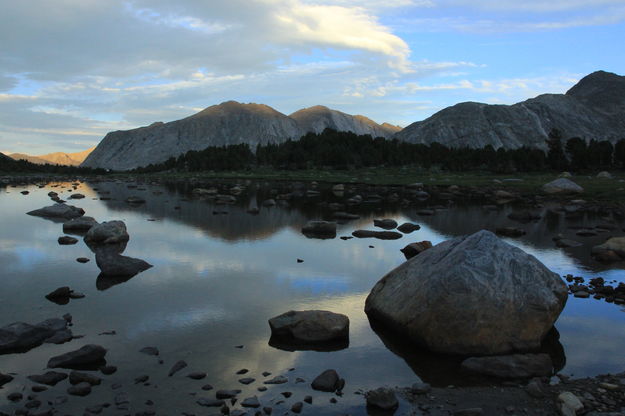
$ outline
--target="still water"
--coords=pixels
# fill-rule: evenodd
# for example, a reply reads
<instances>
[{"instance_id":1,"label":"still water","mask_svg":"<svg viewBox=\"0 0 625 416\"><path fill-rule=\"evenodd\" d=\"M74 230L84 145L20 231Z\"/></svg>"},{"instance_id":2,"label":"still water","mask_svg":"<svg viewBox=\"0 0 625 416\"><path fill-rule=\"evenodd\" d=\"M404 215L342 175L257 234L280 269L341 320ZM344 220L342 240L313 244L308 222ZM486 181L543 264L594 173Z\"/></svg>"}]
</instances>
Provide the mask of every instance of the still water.
<instances>
[{"instance_id":1,"label":"still water","mask_svg":"<svg viewBox=\"0 0 625 416\"><path fill-rule=\"evenodd\" d=\"M73 316L73 333L84 337L62 345L45 344L24 354L0 355L0 373L17 373L15 381L5 386L0 398L0 410L12 409L5 394L32 386L25 376L44 372L48 358L94 342L108 349L107 362L119 368L86 398L73 398L60 409L69 414L81 412L87 405L110 402L120 390L129 393L132 410L156 409L158 414L211 413L194 402L201 397L214 398L214 391L204 392L199 388L208 382L217 388L241 388L241 398L257 395L262 403L282 413L306 395L313 395L314 406L305 406L302 414L366 414L363 397L355 392L381 386L407 386L421 379L436 385L463 384L452 360L440 359L373 330L363 310L365 299L373 285L386 273L405 261L400 249L410 242L429 240L435 244L452 237L504 226L518 226L528 232L523 238L506 240L531 253L557 273L588 277L603 276L606 280L625 281L625 271L596 263L589 257L590 248L612 235L621 235L622 222L615 231L588 238L575 236L575 227L593 225L607 220L585 216L575 220L544 215L542 220L520 225L506 218L515 207L504 205L496 210L485 210L479 201L427 201L402 203L401 190L358 188L337 196L322 187L320 196L306 195L305 190L288 204L265 207L261 201L295 189L291 183L248 182L233 205L216 205L214 200L195 197L191 191L196 187L222 186L221 192L235 184L142 184L110 181L81 183L73 190L70 183L0 187L0 327L16 321L34 323L70 312ZM601 300L570 298L556 325L564 353L562 373L578 377L625 370L625 313L622 307ZM99 221L124 220L131 237L124 255L144 259L154 267L124 282L101 279L93 254L83 242L69 246L57 245L57 238L63 234L61 224L24 213L51 204L48 194L52 189L65 199L76 191L86 195L86 199L68 201ZM286 351L270 346L267 319L289 310L323 309L347 315L350 319L350 347L334 352ZM355 194L380 194L398 192L398 202L374 199L350 210L362 218L340 225L336 239L307 239L299 230L308 220L332 217L326 202L342 202ZM339 239L357 229L373 229L373 218L393 218L399 222L410 221L421 225L421 229L392 242L372 239ZM309 385L313 378L327 368L335 368L348 384L335 405L328 402L333 395L311 391ZM55 305L43 296L62 285L87 295L66 305ZM289 382L258 393L265 371L289 377ZM581 248L557 249L551 238L558 233L585 243ZM47 400L65 394L66 381L38 396ZM137 351L146 346L158 346L164 364ZM245 375L257 379L249 386L240 385L236 372L244 367L250 371ZM167 377L168 369L179 359L190 365L175 376ZM206 371L207 379L196 382L184 376L191 371ZM150 386L134 385L133 379L143 375L150 375ZM417 210L435 206L439 208L434 216L419 216ZM133 206L124 201L130 196L141 196L147 203ZM75 261L79 256L93 260L84 265ZM294 393L288 400L279 394L286 390ZM255 205L261 210L255 215L246 212ZM116 391L110 387L117 382L123 386ZM113 330L115 335L98 335Z\"/></svg>"}]
</instances>

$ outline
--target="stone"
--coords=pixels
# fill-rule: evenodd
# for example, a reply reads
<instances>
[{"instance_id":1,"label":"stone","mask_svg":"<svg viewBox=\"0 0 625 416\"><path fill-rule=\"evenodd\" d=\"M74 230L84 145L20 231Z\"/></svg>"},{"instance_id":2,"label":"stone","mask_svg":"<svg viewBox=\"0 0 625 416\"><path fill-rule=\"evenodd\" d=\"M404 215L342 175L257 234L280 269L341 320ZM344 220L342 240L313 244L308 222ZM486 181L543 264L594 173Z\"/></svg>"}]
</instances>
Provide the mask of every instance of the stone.
<instances>
[{"instance_id":1,"label":"stone","mask_svg":"<svg viewBox=\"0 0 625 416\"><path fill-rule=\"evenodd\" d=\"M603 252L612 251L617 254L621 257L625 259L625 237L613 237L609 239L604 243L596 246L592 248L591 252L594 256Z\"/></svg>"},{"instance_id":2,"label":"stone","mask_svg":"<svg viewBox=\"0 0 625 416\"><path fill-rule=\"evenodd\" d=\"M550 194L558 194L579 193L583 193L584 189L569 179L565 178L559 178L555 180L546 184L542 188L543 192Z\"/></svg>"},{"instance_id":3,"label":"stone","mask_svg":"<svg viewBox=\"0 0 625 416\"><path fill-rule=\"evenodd\" d=\"M69 301L70 295L72 291L68 286L64 286L58 288L51 292L46 295L46 299L56 302L58 301L62 303L66 303Z\"/></svg>"},{"instance_id":4,"label":"stone","mask_svg":"<svg viewBox=\"0 0 625 416\"><path fill-rule=\"evenodd\" d=\"M275 384L283 384L288 382L288 378L287 378L283 376L277 376L273 378L264 382L264 384L270 385Z\"/></svg>"},{"instance_id":5,"label":"stone","mask_svg":"<svg viewBox=\"0 0 625 416\"><path fill-rule=\"evenodd\" d=\"M476 357L471 357L464 360L461 364L462 369L469 372L499 378L509 378L513 379L520 378L527 378L545 376L550 376L553 372L553 364L551 359L548 354L541 353L539 354L518 354L494 356Z\"/></svg>"},{"instance_id":6,"label":"stone","mask_svg":"<svg viewBox=\"0 0 625 416\"><path fill-rule=\"evenodd\" d=\"M174 364L168 373L168 376L171 377L176 373L186 367L187 367L187 363L183 360L179 360Z\"/></svg>"},{"instance_id":7,"label":"stone","mask_svg":"<svg viewBox=\"0 0 625 416\"><path fill-rule=\"evenodd\" d=\"M93 244L97 245L102 244L116 244L128 242L129 238L125 223L122 221L110 221L92 226L88 231L83 240L88 244Z\"/></svg>"},{"instance_id":8,"label":"stone","mask_svg":"<svg viewBox=\"0 0 625 416\"><path fill-rule=\"evenodd\" d=\"M159 351L158 348L154 347L143 347L139 352L149 355L157 356L159 355Z\"/></svg>"},{"instance_id":9,"label":"stone","mask_svg":"<svg viewBox=\"0 0 625 416\"><path fill-rule=\"evenodd\" d=\"M89 230L94 226L99 224L93 217L85 216L75 218L63 223L63 232L66 233L71 232L69 233L77 232L81 233L90 231Z\"/></svg>"},{"instance_id":10,"label":"stone","mask_svg":"<svg viewBox=\"0 0 625 416\"><path fill-rule=\"evenodd\" d=\"M144 260L122 255L110 250L96 250L96 263L100 270L103 277L132 277L154 266L144 261Z\"/></svg>"},{"instance_id":11,"label":"stone","mask_svg":"<svg viewBox=\"0 0 625 416\"><path fill-rule=\"evenodd\" d=\"M82 372L72 371L69 376L69 382L73 385L85 382L91 385L97 385L101 384L102 379L94 375Z\"/></svg>"},{"instance_id":12,"label":"stone","mask_svg":"<svg viewBox=\"0 0 625 416\"><path fill-rule=\"evenodd\" d=\"M216 398L219 399L229 399L234 398L239 394L241 393L241 390L237 389L233 389L229 390L221 389L223 390L217 390L216 393Z\"/></svg>"},{"instance_id":13,"label":"stone","mask_svg":"<svg viewBox=\"0 0 625 416\"><path fill-rule=\"evenodd\" d=\"M57 203L57 204L45 207L35 210L29 212L26 214L33 216L38 216L48 218L56 218L69 220L75 218L83 216L85 212L82 208L79 208L69 205Z\"/></svg>"},{"instance_id":14,"label":"stone","mask_svg":"<svg viewBox=\"0 0 625 416\"><path fill-rule=\"evenodd\" d=\"M107 350L101 346L93 344L88 344L77 350L73 351L53 357L48 361L47 368L66 368L70 369L99 364L104 360Z\"/></svg>"},{"instance_id":15,"label":"stone","mask_svg":"<svg viewBox=\"0 0 625 416\"><path fill-rule=\"evenodd\" d=\"M6 374L0 373L0 387L10 382L14 379L13 376Z\"/></svg>"},{"instance_id":16,"label":"stone","mask_svg":"<svg viewBox=\"0 0 625 416\"><path fill-rule=\"evenodd\" d=\"M214 399L201 398L195 402L200 406L209 407L220 407L224 405L225 404L224 400Z\"/></svg>"},{"instance_id":17,"label":"stone","mask_svg":"<svg viewBox=\"0 0 625 416\"><path fill-rule=\"evenodd\" d=\"M357 238L375 238L383 240L394 240L402 238L403 234L395 231L379 231L361 230L357 230L353 232L352 231L352 235Z\"/></svg>"},{"instance_id":18,"label":"stone","mask_svg":"<svg viewBox=\"0 0 625 416\"><path fill-rule=\"evenodd\" d=\"M408 234L418 230L421 228L419 225L407 222L405 222L397 227L397 230L405 234Z\"/></svg>"},{"instance_id":19,"label":"stone","mask_svg":"<svg viewBox=\"0 0 625 416\"><path fill-rule=\"evenodd\" d=\"M303 403L301 402L297 402L292 405L291 410L293 413L300 414L303 409Z\"/></svg>"},{"instance_id":20,"label":"stone","mask_svg":"<svg viewBox=\"0 0 625 416\"><path fill-rule=\"evenodd\" d=\"M206 377L206 373L202 372L192 372L187 375L187 377L192 379L195 380L200 380L205 378Z\"/></svg>"},{"instance_id":21,"label":"stone","mask_svg":"<svg viewBox=\"0 0 625 416\"><path fill-rule=\"evenodd\" d=\"M328 369L316 377L311 384L311 387L315 390L327 392L333 392L339 389L340 385L340 378L338 374L335 370Z\"/></svg>"},{"instance_id":22,"label":"stone","mask_svg":"<svg viewBox=\"0 0 625 416\"><path fill-rule=\"evenodd\" d=\"M84 199L86 195L78 193L74 193L69 196L69 199Z\"/></svg>"},{"instance_id":23,"label":"stone","mask_svg":"<svg viewBox=\"0 0 625 416\"><path fill-rule=\"evenodd\" d=\"M261 406L260 402L257 397L258 396L254 396L244 399L241 403L241 407L257 408Z\"/></svg>"},{"instance_id":24,"label":"stone","mask_svg":"<svg viewBox=\"0 0 625 416\"><path fill-rule=\"evenodd\" d=\"M425 394L431 391L431 385L427 383L423 382L416 382L418 383L414 383L411 387L411 392L415 394Z\"/></svg>"},{"instance_id":25,"label":"stone","mask_svg":"<svg viewBox=\"0 0 625 416\"><path fill-rule=\"evenodd\" d=\"M71 395L80 396L85 396L91 393L91 384L84 382L73 386L71 386L67 389L67 393Z\"/></svg>"},{"instance_id":26,"label":"stone","mask_svg":"<svg viewBox=\"0 0 625 416\"><path fill-rule=\"evenodd\" d=\"M256 380L253 378L246 377L248 378L242 378L238 380L241 384L248 385L254 382Z\"/></svg>"},{"instance_id":27,"label":"stone","mask_svg":"<svg viewBox=\"0 0 625 416\"><path fill-rule=\"evenodd\" d=\"M432 243L429 241L420 241L422 242L417 242L409 244L400 250L404 255L407 260L411 259L424 251L432 247Z\"/></svg>"},{"instance_id":28,"label":"stone","mask_svg":"<svg viewBox=\"0 0 625 416\"><path fill-rule=\"evenodd\" d=\"M579 410L583 410L584 406L577 396L571 392L566 391L558 394L558 401L560 404L560 409L563 416L575 416Z\"/></svg>"},{"instance_id":29,"label":"stone","mask_svg":"<svg viewBox=\"0 0 625 416\"><path fill-rule=\"evenodd\" d=\"M66 330L57 331L55 334L48 338L44 341L45 343L56 344L62 344L71 341L74 337L72 331L68 329L64 329Z\"/></svg>"},{"instance_id":30,"label":"stone","mask_svg":"<svg viewBox=\"0 0 625 416\"><path fill-rule=\"evenodd\" d=\"M368 407L372 407L377 408L384 410L392 410L397 408L399 404L394 392L392 389L382 387L377 389L369 391L365 394L366 402Z\"/></svg>"},{"instance_id":31,"label":"stone","mask_svg":"<svg viewBox=\"0 0 625 416\"><path fill-rule=\"evenodd\" d=\"M44 374L38 375L31 375L26 378L36 383L40 384L44 384L50 386L54 386L61 381L65 380L68 376L67 374L59 372L53 371L49 371Z\"/></svg>"},{"instance_id":32,"label":"stone","mask_svg":"<svg viewBox=\"0 0 625 416\"><path fill-rule=\"evenodd\" d=\"M526 385L525 389L526 393L532 397L537 398L542 398L546 396L546 395L545 391L543 387L543 383L538 379L533 379Z\"/></svg>"},{"instance_id":33,"label":"stone","mask_svg":"<svg viewBox=\"0 0 625 416\"><path fill-rule=\"evenodd\" d=\"M564 307L568 290L559 275L550 271L534 257L496 237L493 233L483 230L471 235L445 241L409 260L387 274L373 288L366 301L365 310L371 319L377 320L416 343L436 352L465 355L490 355L537 349Z\"/></svg>"},{"instance_id":34,"label":"stone","mask_svg":"<svg viewBox=\"0 0 625 416\"><path fill-rule=\"evenodd\" d=\"M310 238L314 238L329 239L336 237L337 224L335 222L321 221L309 221L306 225L302 227L302 233L306 236Z\"/></svg>"},{"instance_id":35,"label":"stone","mask_svg":"<svg viewBox=\"0 0 625 416\"><path fill-rule=\"evenodd\" d=\"M17 322L0 328L0 354L4 354L16 352L25 352L40 345L46 340L54 336L58 332L67 330L67 321L59 318L52 318L34 325L21 322Z\"/></svg>"},{"instance_id":36,"label":"stone","mask_svg":"<svg viewBox=\"0 0 625 416\"><path fill-rule=\"evenodd\" d=\"M270 319L269 324L273 336L285 338L304 343L320 343L349 338L349 318L344 315L322 310L310 310L306 311L290 311Z\"/></svg>"},{"instance_id":37,"label":"stone","mask_svg":"<svg viewBox=\"0 0 625 416\"><path fill-rule=\"evenodd\" d=\"M596 178L601 179L612 179L613 177L609 172L605 171L600 171L596 176Z\"/></svg>"},{"instance_id":38,"label":"stone","mask_svg":"<svg viewBox=\"0 0 625 416\"><path fill-rule=\"evenodd\" d=\"M395 220L391 219L374 219L374 226L377 227L382 228L386 230L391 230L397 228L398 224Z\"/></svg>"},{"instance_id":39,"label":"stone","mask_svg":"<svg viewBox=\"0 0 625 416\"><path fill-rule=\"evenodd\" d=\"M82 263L86 263L90 261L90 259L85 257L80 257L76 259L77 262Z\"/></svg>"},{"instance_id":40,"label":"stone","mask_svg":"<svg viewBox=\"0 0 625 416\"><path fill-rule=\"evenodd\" d=\"M70 236L62 236L58 238L58 244L61 245L73 245L77 243L78 241L79 240L75 238Z\"/></svg>"}]
</instances>

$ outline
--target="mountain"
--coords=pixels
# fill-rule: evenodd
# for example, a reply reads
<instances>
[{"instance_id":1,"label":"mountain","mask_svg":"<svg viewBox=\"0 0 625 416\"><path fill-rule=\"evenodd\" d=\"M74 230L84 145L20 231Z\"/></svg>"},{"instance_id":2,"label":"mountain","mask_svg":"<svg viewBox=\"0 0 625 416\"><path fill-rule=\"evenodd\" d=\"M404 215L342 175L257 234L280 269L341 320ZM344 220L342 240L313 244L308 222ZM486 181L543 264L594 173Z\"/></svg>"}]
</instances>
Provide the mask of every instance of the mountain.
<instances>
[{"instance_id":1,"label":"mountain","mask_svg":"<svg viewBox=\"0 0 625 416\"><path fill-rule=\"evenodd\" d=\"M8 156L2 153L0 153L0 162L8 162L13 160Z\"/></svg>"},{"instance_id":2,"label":"mountain","mask_svg":"<svg viewBox=\"0 0 625 416\"><path fill-rule=\"evenodd\" d=\"M191 150L202 150L210 146L219 146L246 143L253 149L260 143L278 143L291 139L298 139L309 131L316 132L328 127L377 136L390 137L394 129L391 125L382 126L362 116L353 116L323 107L312 107L287 116L266 105L260 104L244 104L233 101L228 101L205 109L195 115L179 120L166 123L158 122L146 127L125 131L109 132L92 153L87 158L81 166L119 170L126 170L162 162L173 156L177 156Z\"/></svg>"},{"instance_id":3,"label":"mountain","mask_svg":"<svg viewBox=\"0 0 625 416\"><path fill-rule=\"evenodd\" d=\"M70 166L79 166L94 149L94 147L81 152L71 153L58 152L37 156L32 156L20 153L13 153L8 156L15 160L25 160L35 164L50 164Z\"/></svg>"},{"instance_id":4,"label":"mountain","mask_svg":"<svg viewBox=\"0 0 625 416\"><path fill-rule=\"evenodd\" d=\"M339 131L351 131L357 134L362 135L368 134L374 137L384 137L388 138L401 129L400 127L391 125L387 123L380 125L365 116L357 115L353 116L324 106L314 106L294 112L289 117L295 120L305 132L321 133L326 128L330 128Z\"/></svg>"},{"instance_id":5,"label":"mountain","mask_svg":"<svg viewBox=\"0 0 625 416\"><path fill-rule=\"evenodd\" d=\"M424 120L410 125L394 135L397 139L413 143L430 144L436 142L452 147L480 148L490 144L495 148L515 148L526 146L545 149L549 132L555 128L560 130L565 138L576 137L591 139L617 141L625 137L625 77L599 70L583 78L565 94L545 94L514 105L493 105L471 102L461 103L444 109Z\"/></svg>"}]
</instances>

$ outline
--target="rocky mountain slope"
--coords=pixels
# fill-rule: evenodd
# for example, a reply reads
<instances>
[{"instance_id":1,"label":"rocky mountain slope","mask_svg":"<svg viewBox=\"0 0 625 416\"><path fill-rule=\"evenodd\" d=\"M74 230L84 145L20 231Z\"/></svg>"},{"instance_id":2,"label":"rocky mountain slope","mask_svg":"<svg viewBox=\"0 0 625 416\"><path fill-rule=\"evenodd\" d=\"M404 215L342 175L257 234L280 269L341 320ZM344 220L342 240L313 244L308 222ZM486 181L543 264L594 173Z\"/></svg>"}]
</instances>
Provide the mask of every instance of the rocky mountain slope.
<instances>
[{"instance_id":1,"label":"rocky mountain slope","mask_svg":"<svg viewBox=\"0 0 625 416\"><path fill-rule=\"evenodd\" d=\"M173 156L177 156L191 150L202 150L209 146L217 146L247 143L254 149L257 144L270 142L279 143L289 139L298 139L309 131L318 132L327 127L376 136L390 137L394 132L394 128L389 125L382 126L362 116L353 116L323 107L314 107L296 112L290 116L285 115L266 105L258 104L244 104L233 101L229 101L208 108L196 114L181 120L166 123L158 122L146 127L125 131L109 132L82 165L89 167L99 167L116 170L127 170L164 161Z\"/></svg>"},{"instance_id":2,"label":"rocky mountain slope","mask_svg":"<svg viewBox=\"0 0 625 416\"><path fill-rule=\"evenodd\" d=\"M556 128L562 132L565 138L580 137L587 139L609 140L614 142L625 137L625 77L599 70L585 77L565 94L547 94L512 105L490 105L472 102L461 103L444 109L425 120L411 124L393 136L406 142L429 144L436 142L452 147L463 147L480 148L490 144L495 148L517 148L523 146L546 148L545 142L551 129Z\"/></svg>"},{"instance_id":3,"label":"rocky mountain slope","mask_svg":"<svg viewBox=\"0 0 625 416\"><path fill-rule=\"evenodd\" d=\"M71 153L57 152L43 155L35 156L19 153L13 153L8 156L15 160L25 160L35 164L52 164L70 166L77 166L81 164L94 149L94 147L81 152Z\"/></svg>"}]
</instances>

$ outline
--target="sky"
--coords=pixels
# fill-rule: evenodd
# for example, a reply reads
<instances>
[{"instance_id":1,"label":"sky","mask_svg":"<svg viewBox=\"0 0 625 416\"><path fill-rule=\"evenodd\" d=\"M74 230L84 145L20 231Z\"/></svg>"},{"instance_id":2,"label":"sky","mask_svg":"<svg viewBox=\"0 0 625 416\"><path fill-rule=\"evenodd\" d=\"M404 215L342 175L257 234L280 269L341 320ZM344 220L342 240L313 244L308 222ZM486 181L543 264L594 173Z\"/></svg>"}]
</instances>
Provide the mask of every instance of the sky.
<instances>
[{"instance_id":1,"label":"sky","mask_svg":"<svg viewBox=\"0 0 625 416\"><path fill-rule=\"evenodd\" d=\"M598 69L625 75L625 56L622 45L625 38L625 0L134 0L0 0L0 152L38 154L60 151L77 152L96 145L107 132L180 119L209 106L230 100L267 104L285 114L319 104L352 114L362 114L376 121L405 126L425 118L446 107L466 100L508 105L545 93L564 93L582 77Z\"/></svg>"}]
</instances>

